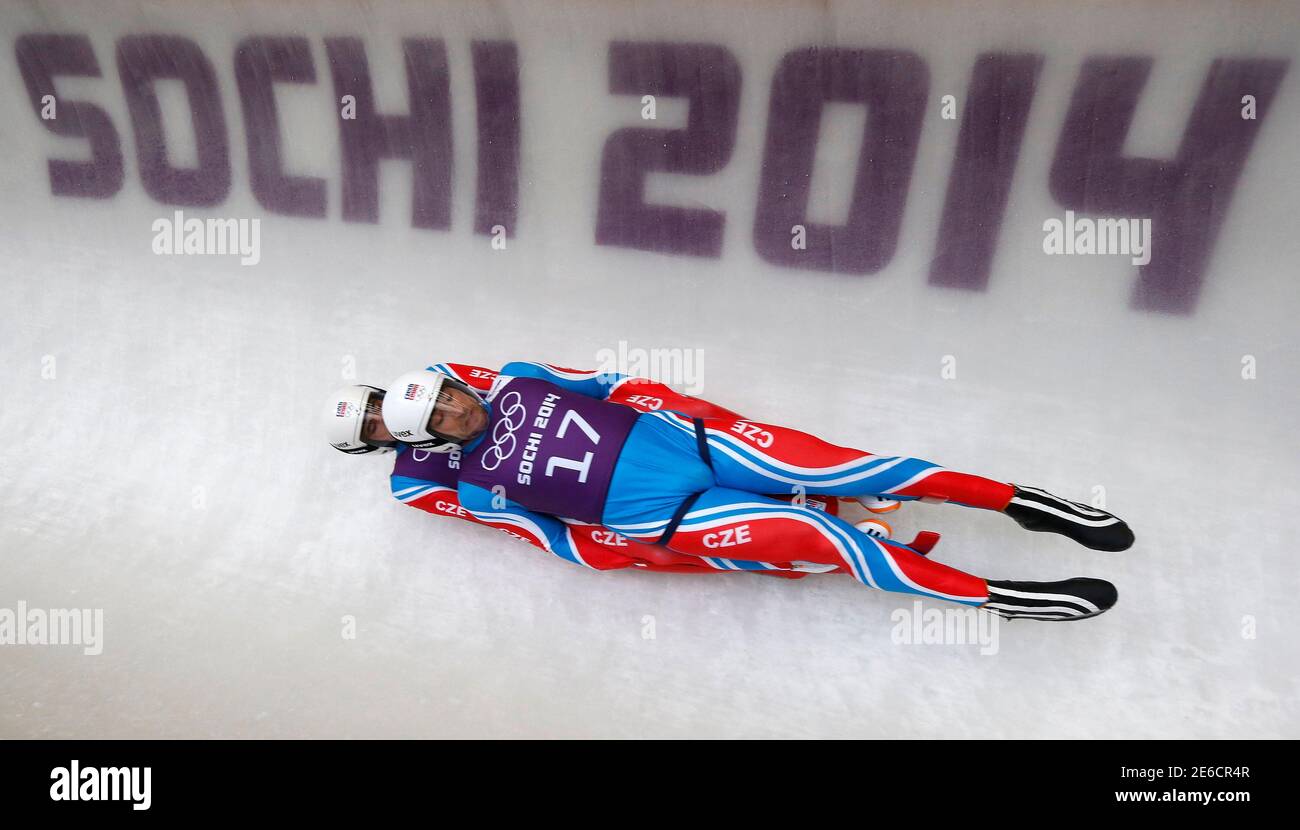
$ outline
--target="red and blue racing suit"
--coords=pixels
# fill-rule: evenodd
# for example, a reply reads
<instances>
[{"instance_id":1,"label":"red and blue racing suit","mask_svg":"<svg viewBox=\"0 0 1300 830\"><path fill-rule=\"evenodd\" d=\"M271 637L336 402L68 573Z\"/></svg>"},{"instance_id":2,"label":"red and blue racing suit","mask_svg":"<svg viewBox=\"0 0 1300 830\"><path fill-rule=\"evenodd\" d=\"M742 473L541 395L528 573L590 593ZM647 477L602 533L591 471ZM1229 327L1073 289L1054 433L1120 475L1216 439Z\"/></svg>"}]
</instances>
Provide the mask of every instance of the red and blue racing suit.
<instances>
[{"instance_id":1,"label":"red and blue racing suit","mask_svg":"<svg viewBox=\"0 0 1300 830\"><path fill-rule=\"evenodd\" d=\"M674 552L664 547L638 544L604 526L556 516L559 525L550 521L528 522L478 519L461 505L458 491L461 453L436 453L400 445L390 481L392 493L400 502L434 514L453 517L493 527L549 551L599 570L638 568L653 571L693 573L712 573L757 571L790 578L804 577L809 571L828 571L824 568L807 568L788 563L770 564L739 561L719 556L702 557ZM705 401L678 393L665 385L641 377L618 378L609 390L607 401L645 412L670 410L697 417L738 418L738 414ZM444 363L429 367L458 379L485 395L499 373L475 365ZM839 506L836 499L805 498L810 507L834 514Z\"/></svg>"},{"instance_id":2,"label":"red and blue racing suit","mask_svg":"<svg viewBox=\"0 0 1300 830\"><path fill-rule=\"evenodd\" d=\"M1014 492L1010 484L943 468L931 462L837 446L796 430L717 413L696 416L665 409L642 412L610 402L630 382L622 376L519 362L506 365L485 396L491 410L487 432L464 448L457 488L460 506L477 520L516 533L568 561L594 568L571 524L605 527L630 540L709 562L723 556L733 569L772 572L806 568L804 563L845 570L867 586L980 606L989 598L985 580L931 560L904 544L867 535L842 519L800 503L806 495L830 497L884 496L896 500L928 499L994 510L1004 509ZM791 493L790 502L770 496Z\"/></svg>"}]
</instances>

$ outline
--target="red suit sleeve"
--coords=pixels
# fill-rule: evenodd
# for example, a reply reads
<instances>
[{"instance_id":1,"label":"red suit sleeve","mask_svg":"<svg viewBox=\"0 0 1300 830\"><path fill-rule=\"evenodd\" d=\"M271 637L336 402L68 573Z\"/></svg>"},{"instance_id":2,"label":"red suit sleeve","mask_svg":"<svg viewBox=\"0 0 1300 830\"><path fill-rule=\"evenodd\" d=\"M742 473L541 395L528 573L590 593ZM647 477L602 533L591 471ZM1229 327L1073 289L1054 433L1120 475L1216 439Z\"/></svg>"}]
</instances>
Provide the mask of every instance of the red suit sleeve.
<instances>
[{"instance_id":1,"label":"red suit sleeve","mask_svg":"<svg viewBox=\"0 0 1300 830\"><path fill-rule=\"evenodd\" d=\"M662 383L643 378L630 377L622 380L612 388L607 400L644 411L671 410L693 417L706 418L722 417L727 418L742 418L739 414L705 400L679 393Z\"/></svg>"},{"instance_id":2,"label":"red suit sleeve","mask_svg":"<svg viewBox=\"0 0 1300 830\"><path fill-rule=\"evenodd\" d=\"M498 374L497 372L486 368L470 364L449 363L436 364L436 368L447 373L478 391L485 393L489 391Z\"/></svg>"},{"instance_id":3,"label":"red suit sleeve","mask_svg":"<svg viewBox=\"0 0 1300 830\"><path fill-rule=\"evenodd\" d=\"M633 543L619 534L601 526L568 522L567 527L574 548L586 564L597 570L633 568L650 571L706 574L749 573L753 571L732 571L712 568L695 556L673 552L661 547ZM477 524L497 529L543 550L548 550L546 541L511 525L480 521L461 506L456 491L446 487L437 487L419 497L403 503L430 513L458 518ZM800 578L806 574L787 571L770 571L758 573L789 578Z\"/></svg>"}]
</instances>

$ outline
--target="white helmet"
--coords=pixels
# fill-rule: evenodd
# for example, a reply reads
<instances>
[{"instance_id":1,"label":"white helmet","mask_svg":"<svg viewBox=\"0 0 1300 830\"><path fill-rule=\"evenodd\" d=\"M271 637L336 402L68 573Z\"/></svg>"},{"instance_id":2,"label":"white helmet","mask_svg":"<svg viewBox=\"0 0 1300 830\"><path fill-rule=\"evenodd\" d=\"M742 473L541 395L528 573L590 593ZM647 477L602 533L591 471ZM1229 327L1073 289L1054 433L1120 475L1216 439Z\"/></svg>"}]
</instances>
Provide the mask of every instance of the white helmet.
<instances>
[{"instance_id":1,"label":"white helmet","mask_svg":"<svg viewBox=\"0 0 1300 830\"><path fill-rule=\"evenodd\" d=\"M369 436L381 417L381 408L385 390L365 385L353 385L341 389L329 398L324 414L326 434L331 445L343 452L351 454L363 454L373 452L391 452L398 443L394 440L378 440Z\"/></svg>"},{"instance_id":2,"label":"white helmet","mask_svg":"<svg viewBox=\"0 0 1300 830\"><path fill-rule=\"evenodd\" d=\"M391 384L383 399L382 416L389 431L398 439L415 447L435 452L451 452L474 440L486 430L490 411L472 387L445 374L429 370L419 370L403 374Z\"/></svg>"}]
</instances>

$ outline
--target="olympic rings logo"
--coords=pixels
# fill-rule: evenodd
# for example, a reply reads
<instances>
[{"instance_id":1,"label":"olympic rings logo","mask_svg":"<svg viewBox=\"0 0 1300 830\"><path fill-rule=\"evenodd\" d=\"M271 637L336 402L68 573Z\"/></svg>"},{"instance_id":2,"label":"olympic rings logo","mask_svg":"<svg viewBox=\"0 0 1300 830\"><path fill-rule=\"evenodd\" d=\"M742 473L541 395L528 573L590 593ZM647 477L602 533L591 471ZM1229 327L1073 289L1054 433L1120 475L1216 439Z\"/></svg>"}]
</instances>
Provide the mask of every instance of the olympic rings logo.
<instances>
[{"instance_id":1,"label":"olympic rings logo","mask_svg":"<svg viewBox=\"0 0 1300 830\"><path fill-rule=\"evenodd\" d=\"M512 391L503 396L498 404L499 412L498 419L492 429L492 444L483 452L480 463L484 470L494 470L514 453L517 446L515 431L522 426L527 415L520 393Z\"/></svg>"}]
</instances>

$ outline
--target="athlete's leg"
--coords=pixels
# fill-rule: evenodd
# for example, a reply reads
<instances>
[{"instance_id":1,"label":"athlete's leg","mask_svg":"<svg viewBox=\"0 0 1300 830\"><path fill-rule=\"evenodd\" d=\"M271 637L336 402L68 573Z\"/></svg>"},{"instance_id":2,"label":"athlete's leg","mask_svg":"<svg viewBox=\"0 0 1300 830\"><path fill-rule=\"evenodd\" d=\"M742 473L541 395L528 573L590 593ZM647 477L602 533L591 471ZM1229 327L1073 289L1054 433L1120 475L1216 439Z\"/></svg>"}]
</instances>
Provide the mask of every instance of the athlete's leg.
<instances>
[{"instance_id":1,"label":"athlete's leg","mask_svg":"<svg viewBox=\"0 0 1300 830\"><path fill-rule=\"evenodd\" d=\"M1107 511L1067 500L1037 488L1001 482L968 473L947 470L932 462L906 457L876 455L860 450L838 446L797 430L738 419L717 418L701 421L715 478L720 485L757 492L772 493L796 491L839 496L883 496L896 500L922 499L944 501L1003 512L1026 529L1062 534L1094 550L1123 551L1133 545L1134 535L1126 523Z\"/></svg>"},{"instance_id":2,"label":"athlete's leg","mask_svg":"<svg viewBox=\"0 0 1300 830\"><path fill-rule=\"evenodd\" d=\"M1098 615L1113 606L1118 596L1114 586L1100 579L1077 578L1053 582L1018 582L983 579L932 561L906 546L864 534L833 515L726 488L715 488L700 494L666 544L672 550L708 557L718 552L767 560L794 557L808 561L842 565L864 584L890 591L940 598L985 609L1004 617L1046 620L1076 620Z\"/></svg>"},{"instance_id":3,"label":"athlete's leg","mask_svg":"<svg viewBox=\"0 0 1300 830\"><path fill-rule=\"evenodd\" d=\"M789 428L740 419L718 418L702 420L715 479L723 486L759 493L803 492L847 497L873 495L905 500L924 498L1001 511L1012 500L1014 485L970 474L948 470L937 464L917 458L876 455L863 450L838 446L806 433ZM690 419L677 418L676 424L683 429L695 429Z\"/></svg>"},{"instance_id":4,"label":"athlete's leg","mask_svg":"<svg viewBox=\"0 0 1300 830\"><path fill-rule=\"evenodd\" d=\"M863 584L884 590L935 597L978 607L990 598L985 580L933 561L899 543L875 538L858 530L836 516L733 489L718 486L699 495L665 545L671 550L703 557L738 557L746 561L777 562L798 561L842 566Z\"/></svg>"}]
</instances>

